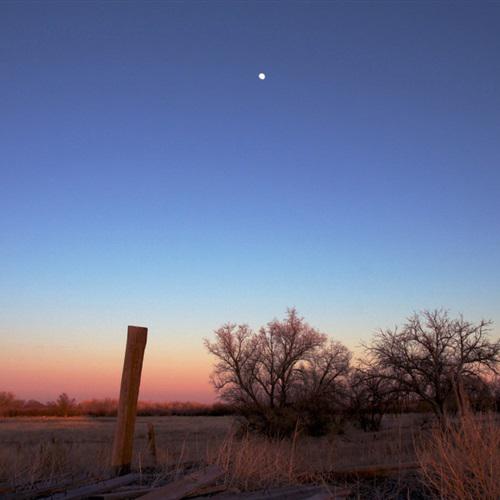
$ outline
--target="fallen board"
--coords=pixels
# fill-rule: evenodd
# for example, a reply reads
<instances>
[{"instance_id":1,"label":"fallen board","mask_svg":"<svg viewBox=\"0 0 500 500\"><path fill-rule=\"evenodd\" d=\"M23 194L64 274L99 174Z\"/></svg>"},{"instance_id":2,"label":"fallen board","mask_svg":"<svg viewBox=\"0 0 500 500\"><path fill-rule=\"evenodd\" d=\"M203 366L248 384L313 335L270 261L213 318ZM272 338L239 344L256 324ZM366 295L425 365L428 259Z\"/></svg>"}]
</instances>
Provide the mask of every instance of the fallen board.
<instances>
[{"instance_id":1,"label":"fallen board","mask_svg":"<svg viewBox=\"0 0 500 500\"><path fill-rule=\"evenodd\" d=\"M222 500L307 500L311 499L320 500L336 498L336 495L325 487L321 486L288 486L290 487L275 488L251 492L241 493L223 493L212 498Z\"/></svg>"},{"instance_id":2,"label":"fallen board","mask_svg":"<svg viewBox=\"0 0 500 500\"><path fill-rule=\"evenodd\" d=\"M118 477L90 485L84 486L71 490L69 490L64 493L50 497L54 500L82 500L98 494L107 492L124 485L130 484L140 479L140 474L133 473Z\"/></svg>"},{"instance_id":3,"label":"fallen board","mask_svg":"<svg viewBox=\"0 0 500 500\"><path fill-rule=\"evenodd\" d=\"M135 499L143 496L153 490L153 488L147 486L143 487L139 487L127 490L105 493L94 495L90 498L93 500L124 500Z\"/></svg>"},{"instance_id":4,"label":"fallen board","mask_svg":"<svg viewBox=\"0 0 500 500\"><path fill-rule=\"evenodd\" d=\"M4 482L6 483L0 483L0 494L11 492L13 491L13 490L12 486L8 483Z\"/></svg>"},{"instance_id":5,"label":"fallen board","mask_svg":"<svg viewBox=\"0 0 500 500\"><path fill-rule=\"evenodd\" d=\"M188 495L195 492L200 488L211 485L218 479L224 476L224 471L217 466L209 466L204 469L192 473L178 480L161 487L155 489L140 498L143 500L179 500Z\"/></svg>"},{"instance_id":6,"label":"fallen board","mask_svg":"<svg viewBox=\"0 0 500 500\"><path fill-rule=\"evenodd\" d=\"M118 491L96 495L92 497L92 500L126 500L135 499L145 495L150 492L154 491L159 488L147 487L133 488L128 490ZM195 492L184 497L186 499L202 498L205 500L207 496L212 496L228 489L223 485L219 485L215 486L210 486L197 489Z\"/></svg>"},{"instance_id":7,"label":"fallen board","mask_svg":"<svg viewBox=\"0 0 500 500\"><path fill-rule=\"evenodd\" d=\"M86 477L84 478L78 478L66 479L59 482L50 484L48 481L39 481L37 484L28 486L25 485L12 490L10 494L9 493L3 494L0 491L0 498L3 500L27 500L42 497L54 497L56 494L64 492L69 488L73 486L83 479L89 479Z\"/></svg>"},{"instance_id":8,"label":"fallen board","mask_svg":"<svg viewBox=\"0 0 500 500\"><path fill-rule=\"evenodd\" d=\"M394 465L372 465L356 467L340 467L330 471L306 473L300 475L299 478L302 482L312 483L320 481L350 480L367 479L392 476L399 473L411 471L419 469L419 464L413 462Z\"/></svg>"}]
</instances>

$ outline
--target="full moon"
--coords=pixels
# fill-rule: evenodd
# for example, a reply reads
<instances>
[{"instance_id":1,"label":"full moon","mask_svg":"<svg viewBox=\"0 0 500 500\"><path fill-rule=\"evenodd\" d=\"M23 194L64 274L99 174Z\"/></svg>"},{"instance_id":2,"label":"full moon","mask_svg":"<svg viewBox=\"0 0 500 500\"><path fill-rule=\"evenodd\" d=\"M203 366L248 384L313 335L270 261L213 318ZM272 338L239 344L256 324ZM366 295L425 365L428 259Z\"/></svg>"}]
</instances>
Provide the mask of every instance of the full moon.
<instances>
[{"instance_id":1,"label":"full moon","mask_svg":"<svg viewBox=\"0 0 500 500\"><path fill-rule=\"evenodd\" d=\"M258 78L261 80L264 80L266 78L266 74L262 72L258 74Z\"/></svg>"}]
</instances>

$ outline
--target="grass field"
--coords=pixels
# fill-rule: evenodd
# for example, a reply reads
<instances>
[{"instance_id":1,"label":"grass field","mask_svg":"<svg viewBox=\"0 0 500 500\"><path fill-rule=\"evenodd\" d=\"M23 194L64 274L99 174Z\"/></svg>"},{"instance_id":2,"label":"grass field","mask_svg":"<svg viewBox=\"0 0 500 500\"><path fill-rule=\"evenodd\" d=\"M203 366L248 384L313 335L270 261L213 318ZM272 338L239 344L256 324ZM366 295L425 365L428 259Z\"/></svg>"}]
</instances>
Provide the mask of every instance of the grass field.
<instances>
[{"instance_id":1,"label":"grass field","mask_svg":"<svg viewBox=\"0 0 500 500\"><path fill-rule=\"evenodd\" d=\"M235 437L234 417L139 417L136 426L134 450L134 468L141 470L148 466L150 458L147 443L147 424L152 423L155 427L158 462L166 471L190 461L217 463L230 472L230 479L235 486L246 489L294 483L301 474L325 471L340 467L405 463L415 459L414 448L419 417L406 415L399 417L386 417L382 431L367 433L348 427L344 433L318 438L296 436L294 440L270 441L252 436ZM34 483L41 480L54 481L73 476L78 477L85 475L95 478L104 477L108 472L115 419L73 417L69 418L0 418L0 482L6 482L12 485Z\"/></svg>"},{"instance_id":2,"label":"grass field","mask_svg":"<svg viewBox=\"0 0 500 500\"><path fill-rule=\"evenodd\" d=\"M98 418L76 417L64 418L50 417L48 418L12 418L0 419L0 482L21 483L65 476L69 474L86 474L96 477L105 475L109 467L111 449L115 422L115 418ZM147 424L152 422L155 428L159 462L168 466L191 460L205 459L208 453L219 446L230 429L232 421L230 417L143 417L137 419L134 448L134 468L144 467L148 458L147 443Z\"/></svg>"}]
</instances>

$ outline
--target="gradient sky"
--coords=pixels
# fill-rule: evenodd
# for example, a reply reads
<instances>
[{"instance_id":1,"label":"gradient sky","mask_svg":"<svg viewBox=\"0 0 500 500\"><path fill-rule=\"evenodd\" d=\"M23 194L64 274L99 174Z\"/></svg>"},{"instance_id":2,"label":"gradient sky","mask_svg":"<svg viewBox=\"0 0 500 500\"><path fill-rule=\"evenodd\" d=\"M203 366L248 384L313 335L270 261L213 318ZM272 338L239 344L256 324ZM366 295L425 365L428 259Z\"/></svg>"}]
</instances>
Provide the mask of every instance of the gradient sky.
<instances>
[{"instance_id":1,"label":"gradient sky","mask_svg":"<svg viewBox=\"0 0 500 500\"><path fill-rule=\"evenodd\" d=\"M78 398L117 396L127 324L149 326L141 399L209 401L213 396L207 381L211 363L201 340L226 321L247 322L256 328L294 305L310 323L354 348L377 329L400 323L415 309L443 307L474 321L484 317L495 321L494 337L500 332L500 3L460 2L105 2L3 2L0 6L0 390L10 390L25 398L53 399L63 390ZM265 82L256 78L260 70L268 74Z\"/></svg>"}]
</instances>

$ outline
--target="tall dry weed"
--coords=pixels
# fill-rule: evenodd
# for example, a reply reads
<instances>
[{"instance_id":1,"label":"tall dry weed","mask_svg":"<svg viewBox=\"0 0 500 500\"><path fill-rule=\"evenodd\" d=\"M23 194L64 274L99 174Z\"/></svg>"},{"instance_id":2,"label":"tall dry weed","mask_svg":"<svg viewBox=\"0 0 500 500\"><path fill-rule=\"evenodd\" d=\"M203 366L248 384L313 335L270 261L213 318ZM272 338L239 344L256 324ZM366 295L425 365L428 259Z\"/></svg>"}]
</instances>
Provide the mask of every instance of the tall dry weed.
<instances>
[{"instance_id":1,"label":"tall dry weed","mask_svg":"<svg viewBox=\"0 0 500 500\"><path fill-rule=\"evenodd\" d=\"M101 479L105 476L109 459L109 451L107 445L80 443L76 444L60 442L53 440L48 440L37 443L27 444L6 448L0 448L0 482L5 482L13 486L22 486L26 488L40 483L47 484L56 483L69 478L81 478L87 476Z\"/></svg>"},{"instance_id":2,"label":"tall dry weed","mask_svg":"<svg viewBox=\"0 0 500 500\"><path fill-rule=\"evenodd\" d=\"M297 477L299 469L296 450L297 446L298 433L296 431L291 439L272 439L248 433L238 438L235 433L229 433L217 452L216 457L208 457L209 461L218 465L226 472L226 481L228 486L245 491L294 484L298 483Z\"/></svg>"},{"instance_id":3,"label":"tall dry weed","mask_svg":"<svg viewBox=\"0 0 500 500\"><path fill-rule=\"evenodd\" d=\"M456 420L448 422L444 426L435 428L419 449L418 456L426 484L442 498L462 500L500 500L500 423L492 414L480 416L476 416L466 413Z\"/></svg>"}]
</instances>

